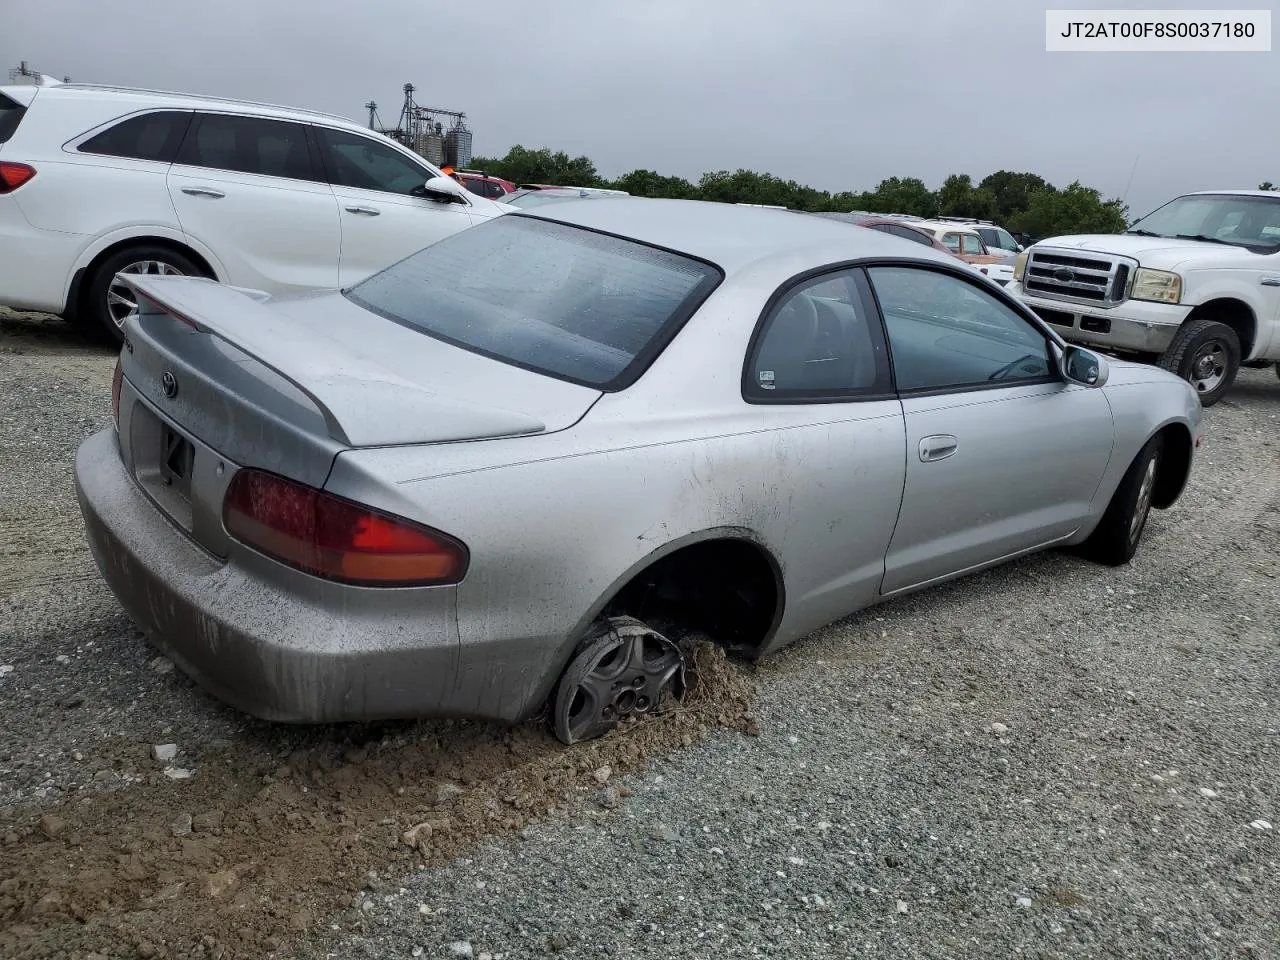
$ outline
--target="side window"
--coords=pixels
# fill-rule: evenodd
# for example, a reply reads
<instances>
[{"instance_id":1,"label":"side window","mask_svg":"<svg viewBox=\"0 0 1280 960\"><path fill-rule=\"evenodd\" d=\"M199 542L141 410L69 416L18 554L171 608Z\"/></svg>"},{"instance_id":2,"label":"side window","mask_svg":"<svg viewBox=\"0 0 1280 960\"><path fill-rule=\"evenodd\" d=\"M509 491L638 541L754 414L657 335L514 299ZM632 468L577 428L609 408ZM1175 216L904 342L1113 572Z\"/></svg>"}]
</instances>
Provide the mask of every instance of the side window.
<instances>
[{"instance_id":1,"label":"side window","mask_svg":"<svg viewBox=\"0 0 1280 960\"><path fill-rule=\"evenodd\" d=\"M950 250L954 252L959 252L960 248L960 235L957 233L947 233L941 238L944 245Z\"/></svg>"},{"instance_id":2,"label":"side window","mask_svg":"<svg viewBox=\"0 0 1280 960\"><path fill-rule=\"evenodd\" d=\"M910 227L899 225L894 225L891 230L896 234L905 238L926 246L932 247L933 243L932 238Z\"/></svg>"},{"instance_id":3,"label":"side window","mask_svg":"<svg viewBox=\"0 0 1280 960\"><path fill-rule=\"evenodd\" d=\"M86 141L78 148L77 152L168 163L173 161L192 118L192 112L172 111L156 111L133 116L123 120Z\"/></svg>"},{"instance_id":4,"label":"side window","mask_svg":"<svg viewBox=\"0 0 1280 960\"><path fill-rule=\"evenodd\" d=\"M345 131L317 127L332 182L339 186L408 195L418 192L433 174L427 167L419 165L399 152L366 137Z\"/></svg>"},{"instance_id":5,"label":"side window","mask_svg":"<svg viewBox=\"0 0 1280 960\"><path fill-rule=\"evenodd\" d=\"M1017 244L1011 234L1001 228L997 231L998 237L998 245L1003 249L1012 251L1017 249Z\"/></svg>"},{"instance_id":6,"label":"side window","mask_svg":"<svg viewBox=\"0 0 1280 960\"><path fill-rule=\"evenodd\" d=\"M745 398L763 400L818 400L890 393L887 357L866 281L859 271L843 271L814 278L788 290L769 310L754 337L746 363L743 387Z\"/></svg>"},{"instance_id":7,"label":"side window","mask_svg":"<svg viewBox=\"0 0 1280 960\"><path fill-rule=\"evenodd\" d=\"M217 114L198 114L178 154L176 162L185 165L260 175L303 180L319 180L312 168L306 125L300 123L257 117Z\"/></svg>"},{"instance_id":8,"label":"side window","mask_svg":"<svg viewBox=\"0 0 1280 960\"><path fill-rule=\"evenodd\" d=\"M985 252L982 241L979 236L971 234L966 234L961 237L962 244L961 249L962 254L967 255L983 255Z\"/></svg>"},{"instance_id":9,"label":"side window","mask_svg":"<svg viewBox=\"0 0 1280 960\"><path fill-rule=\"evenodd\" d=\"M8 96L0 93L0 144L7 142L13 135L26 112L26 108Z\"/></svg>"},{"instance_id":10,"label":"side window","mask_svg":"<svg viewBox=\"0 0 1280 960\"><path fill-rule=\"evenodd\" d=\"M868 269L885 321L898 389L902 392L968 388L1043 381L1053 376L1047 339L1037 328L1011 308L977 286L948 273L921 268L883 266Z\"/></svg>"}]
</instances>

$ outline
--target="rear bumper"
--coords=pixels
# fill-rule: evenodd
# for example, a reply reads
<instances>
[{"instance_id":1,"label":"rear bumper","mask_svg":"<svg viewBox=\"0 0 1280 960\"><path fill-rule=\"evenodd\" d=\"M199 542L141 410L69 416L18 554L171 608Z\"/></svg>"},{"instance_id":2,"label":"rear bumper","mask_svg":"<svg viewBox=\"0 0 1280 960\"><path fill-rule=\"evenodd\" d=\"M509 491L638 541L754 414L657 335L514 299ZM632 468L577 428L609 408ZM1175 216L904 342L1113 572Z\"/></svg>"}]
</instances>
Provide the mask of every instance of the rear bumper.
<instances>
[{"instance_id":1,"label":"rear bumper","mask_svg":"<svg viewBox=\"0 0 1280 960\"><path fill-rule=\"evenodd\" d=\"M16 309L53 313L61 313L65 310L68 287L75 263L86 239L77 235L37 229L28 222L10 197L0 197L0 304Z\"/></svg>"},{"instance_id":2,"label":"rear bumper","mask_svg":"<svg viewBox=\"0 0 1280 960\"><path fill-rule=\"evenodd\" d=\"M1129 300L1109 309L1099 308L1068 301L1040 298L1026 294L1019 282L1013 281L1006 289L1030 307L1068 341L1125 351L1163 353L1172 340L1175 332L1191 311L1192 306L1160 304Z\"/></svg>"},{"instance_id":3,"label":"rear bumper","mask_svg":"<svg viewBox=\"0 0 1280 960\"><path fill-rule=\"evenodd\" d=\"M165 517L129 474L119 454L114 428L85 439L75 455L75 482L90 548L106 582L133 621L181 670L214 695L246 713L266 720L296 723L355 721L401 717L475 715L457 682L459 652L455 588L373 590L330 584L291 571L248 551L233 552L228 562L209 556Z\"/></svg>"}]
</instances>

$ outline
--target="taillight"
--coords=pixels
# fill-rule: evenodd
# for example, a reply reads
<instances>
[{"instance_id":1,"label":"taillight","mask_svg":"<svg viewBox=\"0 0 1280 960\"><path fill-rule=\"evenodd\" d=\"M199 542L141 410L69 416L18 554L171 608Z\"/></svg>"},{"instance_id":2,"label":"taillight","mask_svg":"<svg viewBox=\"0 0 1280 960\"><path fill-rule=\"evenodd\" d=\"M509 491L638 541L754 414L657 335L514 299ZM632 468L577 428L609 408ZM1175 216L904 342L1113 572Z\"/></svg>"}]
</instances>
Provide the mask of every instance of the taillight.
<instances>
[{"instance_id":1,"label":"taillight","mask_svg":"<svg viewBox=\"0 0 1280 960\"><path fill-rule=\"evenodd\" d=\"M0 161L0 194L12 192L34 178L36 172L34 168L26 164Z\"/></svg>"},{"instance_id":2,"label":"taillight","mask_svg":"<svg viewBox=\"0 0 1280 960\"><path fill-rule=\"evenodd\" d=\"M275 475L244 468L234 476L224 500L223 521L230 536L283 563L325 579L354 585L391 587L453 584L461 581L469 561L466 546L448 536L418 524Z\"/></svg>"},{"instance_id":3,"label":"taillight","mask_svg":"<svg viewBox=\"0 0 1280 960\"><path fill-rule=\"evenodd\" d=\"M112 379L112 394L111 398L113 423L119 428L121 390L122 386L123 374L121 360L117 357Z\"/></svg>"}]
</instances>

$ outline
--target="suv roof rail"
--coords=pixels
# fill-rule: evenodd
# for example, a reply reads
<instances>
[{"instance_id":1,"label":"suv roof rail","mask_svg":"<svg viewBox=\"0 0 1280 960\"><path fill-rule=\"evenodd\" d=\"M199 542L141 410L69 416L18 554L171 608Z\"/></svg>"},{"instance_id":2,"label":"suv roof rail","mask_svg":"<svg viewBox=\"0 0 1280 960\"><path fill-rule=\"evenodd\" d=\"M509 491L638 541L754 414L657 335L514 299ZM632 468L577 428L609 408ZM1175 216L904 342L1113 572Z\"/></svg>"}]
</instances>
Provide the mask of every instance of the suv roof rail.
<instances>
[{"instance_id":1,"label":"suv roof rail","mask_svg":"<svg viewBox=\"0 0 1280 960\"><path fill-rule=\"evenodd\" d=\"M277 103L165 90L115 85L73 82L55 84L66 89L92 90L109 92L169 97L222 104L260 107L279 111L340 121L344 123L355 123L350 117Z\"/></svg>"},{"instance_id":2,"label":"suv roof rail","mask_svg":"<svg viewBox=\"0 0 1280 960\"><path fill-rule=\"evenodd\" d=\"M947 216L937 216L936 220L944 222L969 223L988 225L994 226L992 220L969 217Z\"/></svg>"}]
</instances>

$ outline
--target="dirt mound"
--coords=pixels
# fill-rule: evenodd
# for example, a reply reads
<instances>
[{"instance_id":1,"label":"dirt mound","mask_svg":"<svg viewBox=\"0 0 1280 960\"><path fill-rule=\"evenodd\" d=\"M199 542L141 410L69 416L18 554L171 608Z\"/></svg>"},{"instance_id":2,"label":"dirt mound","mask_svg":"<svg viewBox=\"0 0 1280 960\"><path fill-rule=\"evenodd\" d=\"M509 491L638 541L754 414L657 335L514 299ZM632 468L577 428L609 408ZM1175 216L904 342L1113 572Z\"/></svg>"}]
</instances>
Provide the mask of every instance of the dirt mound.
<instances>
[{"instance_id":1,"label":"dirt mound","mask_svg":"<svg viewBox=\"0 0 1280 960\"><path fill-rule=\"evenodd\" d=\"M651 758L725 727L755 733L749 671L727 660L721 648L701 641L692 664L696 679L684 701L661 716L619 728L605 738L565 749L537 722L514 728L462 722L381 725L305 734L303 745L285 757L253 744L226 745L197 757L187 779L173 779L152 756L149 745L117 744L117 767L142 781L122 790L87 797L53 812L7 812L0 820L0 955L13 960L53 957L86 960L93 956L257 958L296 939L352 902L355 891L421 867L458 856L489 835L518 830L550 813L592 802L609 808L625 793L606 786L615 775L636 770Z\"/></svg>"}]
</instances>

